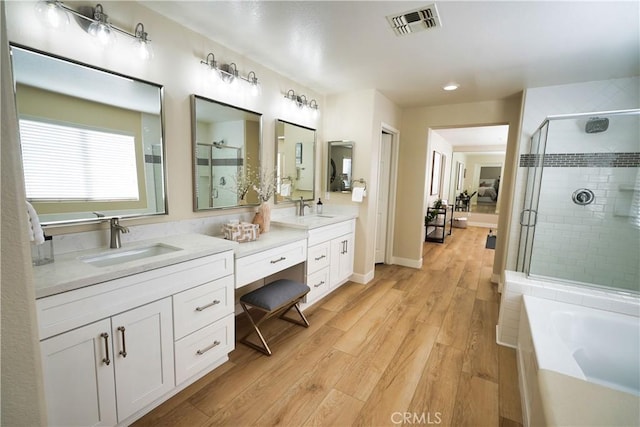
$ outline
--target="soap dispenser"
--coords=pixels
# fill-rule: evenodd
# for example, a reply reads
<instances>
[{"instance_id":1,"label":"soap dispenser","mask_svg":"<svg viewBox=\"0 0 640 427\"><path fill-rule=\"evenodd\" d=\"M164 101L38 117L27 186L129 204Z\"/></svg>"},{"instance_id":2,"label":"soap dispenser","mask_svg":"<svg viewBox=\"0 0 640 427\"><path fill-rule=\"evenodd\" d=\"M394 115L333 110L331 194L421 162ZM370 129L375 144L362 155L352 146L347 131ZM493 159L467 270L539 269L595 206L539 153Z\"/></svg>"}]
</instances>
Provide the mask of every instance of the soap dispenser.
<instances>
[{"instance_id":1,"label":"soap dispenser","mask_svg":"<svg viewBox=\"0 0 640 427\"><path fill-rule=\"evenodd\" d=\"M322 214L323 212L323 202L322 204L320 197L316 205L316 213L318 214Z\"/></svg>"}]
</instances>

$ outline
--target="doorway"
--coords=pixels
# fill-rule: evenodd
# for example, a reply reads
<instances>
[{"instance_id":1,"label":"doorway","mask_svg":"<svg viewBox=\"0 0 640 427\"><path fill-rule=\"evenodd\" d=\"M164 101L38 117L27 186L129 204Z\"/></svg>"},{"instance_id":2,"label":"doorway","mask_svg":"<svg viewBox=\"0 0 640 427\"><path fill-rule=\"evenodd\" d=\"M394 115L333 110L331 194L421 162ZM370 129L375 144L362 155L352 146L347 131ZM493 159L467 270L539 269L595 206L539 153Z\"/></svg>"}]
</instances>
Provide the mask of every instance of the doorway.
<instances>
[{"instance_id":1,"label":"doorway","mask_svg":"<svg viewBox=\"0 0 640 427\"><path fill-rule=\"evenodd\" d=\"M378 179L378 188L376 212L376 228L375 251L374 261L376 264L383 263L391 263L393 241L393 211L392 207L395 206L395 190L396 174L395 159L397 159L397 131L389 127L383 125L380 140Z\"/></svg>"},{"instance_id":2,"label":"doorway","mask_svg":"<svg viewBox=\"0 0 640 427\"><path fill-rule=\"evenodd\" d=\"M501 195L500 188L500 181L504 165L509 125L489 125L439 129L433 131L451 147L452 160L449 164L449 187L444 190L445 198L460 205L455 208L455 217L467 217L469 225L493 228L497 227Z\"/></svg>"}]
</instances>

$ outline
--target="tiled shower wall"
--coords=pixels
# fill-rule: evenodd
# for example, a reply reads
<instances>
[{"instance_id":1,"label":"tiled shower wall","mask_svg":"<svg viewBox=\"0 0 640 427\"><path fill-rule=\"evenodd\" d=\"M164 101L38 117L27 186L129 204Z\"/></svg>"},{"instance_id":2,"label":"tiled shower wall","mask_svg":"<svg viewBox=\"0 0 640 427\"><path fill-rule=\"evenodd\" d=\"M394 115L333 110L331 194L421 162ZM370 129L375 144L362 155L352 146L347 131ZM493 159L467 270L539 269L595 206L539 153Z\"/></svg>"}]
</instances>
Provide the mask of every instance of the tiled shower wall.
<instances>
[{"instance_id":1,"label":"tiled shower wall","mask_svg":"<svg viewBox=\"0 0 640 427\"><path fill-rule=\"evenodd\" d=\"M639 291L640 277L640 229L635 226L639 215L638 206L632 206L632 201L640 170L640 115L615 115L609 116L609 128L604 132L587 134L584 127L591 116L550 120L543 159L537 222L531 259L530 274ZM590 189L595 196L593 203L586 205L574 204L571 195L579 189ZM535 166L543 158L539 156L523 155L520 162L521 167Z\"/></svg>"},{"instance_id":2,"label":"tiled shower wall","mask_svg":"<svg viewBox=\"0 0 640 427\"><path fill-rule=\"evenodd\" d=\"M521 156L529 153L531 137L547 116L640 108L640 77L607 80L527 89L525 93L519 141L519 152ZM520 231L519 217L523 206L527 167L517 165L516 182L514 187L512 219L508 237L507 270L515 270L516 268ZM585 152L575 148L580 146L580 142L562 136L563 143L558 146L553 153ZM616 147L612 152L639 151L637 150L626 150ZM611 132L608 131L603 134L593 134L594 140ZM616 129L609 127L612 132Z\"/></svg>"}]
</instances>

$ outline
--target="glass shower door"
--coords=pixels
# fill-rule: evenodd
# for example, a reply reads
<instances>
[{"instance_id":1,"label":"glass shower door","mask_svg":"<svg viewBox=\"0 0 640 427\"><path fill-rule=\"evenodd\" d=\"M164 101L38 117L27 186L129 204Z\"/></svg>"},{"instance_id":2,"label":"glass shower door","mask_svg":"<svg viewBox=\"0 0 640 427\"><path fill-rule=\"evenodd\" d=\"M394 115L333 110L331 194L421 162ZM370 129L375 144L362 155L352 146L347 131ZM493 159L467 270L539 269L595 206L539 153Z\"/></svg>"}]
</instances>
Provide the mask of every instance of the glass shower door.
<instances>
[{"instance_id":1,"label":"glass shower door","mask_svg":"<svg viewBox=\"0 0 640 427\"><path fill-rule=\"evenodd\" d=\"M529 153L524 156L523 162L523 166L528 168L527 177L523 207L519 217L520 225L520 239L517 262L517 271L528 273L531 260L531 255L533 244L541 182L543 169L544 154L549 125L549 121L545 120L531 138L531 144Z\"/></svg>"}]
</instances>

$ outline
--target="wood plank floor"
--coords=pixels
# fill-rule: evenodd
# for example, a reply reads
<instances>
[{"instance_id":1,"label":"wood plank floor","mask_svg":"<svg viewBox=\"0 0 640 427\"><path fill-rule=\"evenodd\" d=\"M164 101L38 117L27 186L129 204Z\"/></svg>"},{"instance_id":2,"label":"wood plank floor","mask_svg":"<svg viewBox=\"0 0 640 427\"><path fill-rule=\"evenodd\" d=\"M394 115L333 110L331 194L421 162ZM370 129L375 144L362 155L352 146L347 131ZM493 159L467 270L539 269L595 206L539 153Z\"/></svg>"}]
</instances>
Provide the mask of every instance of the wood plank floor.
<instances>
[{"instance_id":1,"label":"wood plank floor","mask_svg":"<svg viewBox=\"0 0 640 427\"><path fill-rule=\"evenodd\" d=\"M443 244L424 243L422 270L384 265L376 266L375 279L367 285L348 283L306 311L311 325L307 330L275 318L265 324L264 330L274 354L269 358L239 343L227 362L136 422L134 426L272 426L374 426L409 424L432 424L458 426L520 426L522 421L514 350L495 345L499 298L496 287L490 281L494 251L484 248L487 229L470 227L466 229L455 229ZM240 316L237 320L238 336L248 327Z\"/></svg>"}]
</instances>

